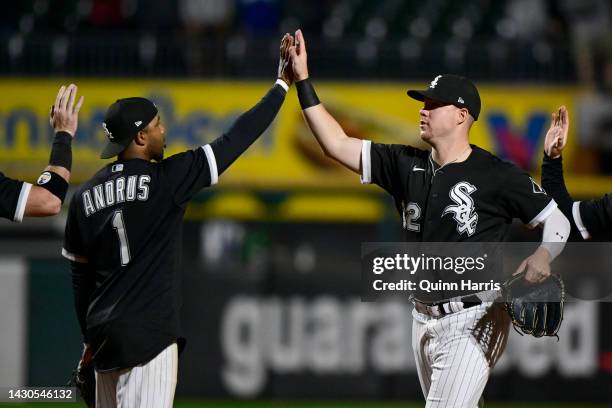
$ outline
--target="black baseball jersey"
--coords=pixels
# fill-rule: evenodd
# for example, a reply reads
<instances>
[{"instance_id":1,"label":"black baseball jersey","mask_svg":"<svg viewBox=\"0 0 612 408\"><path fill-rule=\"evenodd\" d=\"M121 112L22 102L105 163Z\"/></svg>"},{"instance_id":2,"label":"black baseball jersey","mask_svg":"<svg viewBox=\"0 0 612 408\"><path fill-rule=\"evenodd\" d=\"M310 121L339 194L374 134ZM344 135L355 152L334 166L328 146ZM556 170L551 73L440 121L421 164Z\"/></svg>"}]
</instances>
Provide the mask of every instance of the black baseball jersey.
<instances>
[{"instance_id":1,"label":"black baseball jersey","mask_svg":"<svg viewBox=\"0 0 612 408\"><path fill-rule=\"evenodd\" d=\"M547 218L556 209L556 204L530 176L513 164L502 160L482 149L472 145L472 151L467 160L438 167L432 160L430 151L421 150L410 146L379 144L364 141L362 148L362 183L376 183L392 195L401 218L406 242L495 242L502 241L513 218L520 218L523 223L535 226Z\"/></svg>"},{"instance_id":2,"label":"black baseball jersey","mask_svg":"<svg viewBox=\"0 0 612 408\"><path fill-rule=\"evenodd\" d=\"M9 219L18 222L22 221L27 201L32 185L29 183L12 179L5 176L0 171L0 217Z\"/></svg>"},{"instance_id":3,"label":"black baseball jersey","mask_svg":"<svg viewBox=\"0 0 612 408\"><path fill-rule=\"evenodd\" d=\"M542 169L542 183L547 192L557 201L561 210L570 222L572 229L571 239L576 240L591 239L597 241L612 241L612 195L607 194L600 198L583 201L574 201L566 188L563 172L562 157L552 158L544 154Z\"/></svg>"},{"instance_id":4,"label":"black baseball jersey","mask_svg":"<svg viewBox=\"0 0 612 408\"><path fill-rule=\"evenodd\" d=\"M181 282L179 268L182 249L181 241L182 221L189 199L202 188L216 183L218 176L214 154L209 144L199 148L172 156L158 163L137 159L114 162L101 169L95 176L76 191L70 204L67 222L63 255L70 260L88 264L89 271L95 275L96 286L89 300L86 334L92 349L98 370L132 367L150 360L163 349L180 337L179 311L181 302Z\"/></svg>"},{"instance_id":5,"label":"black baseball jersey","mask_svg":"<svg viewBox=\"0 0 612 408\"><path fill-rule=\"evenodd\" d=\"M120 160L106 166L76 192L71 202L66 227L63 255L72 261L72 278L77 315L85 341L91 345L96 368L100 371L133 367L147 362L177 339L180 351L185 340L180 336L181 274L180 270L182 221L188 201L199 189L217 183L219 177L268 127L280 109L286 95L287 85L278 81L257 104L239 116L227 131L208 145L172 156L158 163L138 159Z\"/></svg>"},{"instance_id":6,"label":"black baseball jersey","mask_svg":"<svg viewBox=\"0 0 612 408\"><path fill-rule=\"evenodd\" d=\"M574 203L572 214L579 231L584 240L593 238L599 240L612 241L612 195L607 194L603 197Z\"/></svg>"}]
</instances>

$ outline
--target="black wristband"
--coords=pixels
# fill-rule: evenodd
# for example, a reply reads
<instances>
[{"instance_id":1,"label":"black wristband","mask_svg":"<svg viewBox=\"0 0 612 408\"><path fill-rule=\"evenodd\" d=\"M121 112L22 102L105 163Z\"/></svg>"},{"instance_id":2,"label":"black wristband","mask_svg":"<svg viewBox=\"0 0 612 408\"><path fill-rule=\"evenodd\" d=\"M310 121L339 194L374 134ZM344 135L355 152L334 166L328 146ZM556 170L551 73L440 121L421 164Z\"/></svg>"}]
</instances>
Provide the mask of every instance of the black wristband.
<instances>
[{"instance_id":1,"label":"black wristband","mask_svg":"<svg viewBox=\"0 0 612 408\"><path fill-rule=\"evenodd\" d=\"M66 196L69 184L66 180L56 173L49 171L44 171L39 177L37 181L37 185L47 190L57 197L63 202Z\"/></svg>"},{"instance_id":2,"label":"black wristband","mask_svg":"<svg viewBox=\"0 0 612 408\"><path fill-rule=\"evenodd\" d=\"M65 168L71 172L72 158L72 153L71 149L72 137L69 133L61 131L55 134L54 140L52 146L49 162L50 165L55 166L60 166Z\"/></svg>"},{"instance_id":3,"label":"black wristband","mask_svg":"<svg viewBox=\"0 0 612 408\"><path fill-rule=\"evenodd\" d=\"M561 162L562 160L562 155L557 156L559 157L554 158L551 156L549 156L545 151L544 154L543 160L546 162L550 162L554 163Z\"/></svg>"},{"instance_id":4,"label":"black wristband","mask_svg":"<svg viewBox=\"0 0 612 408\"><path fill-rule=\"evenodd\" d=\"M310 107L320 104L320 101L309 78L302 80L295 83L298 94L299 101L301 106L302 110L304 110Z\"/></svg>"}]
</instances>

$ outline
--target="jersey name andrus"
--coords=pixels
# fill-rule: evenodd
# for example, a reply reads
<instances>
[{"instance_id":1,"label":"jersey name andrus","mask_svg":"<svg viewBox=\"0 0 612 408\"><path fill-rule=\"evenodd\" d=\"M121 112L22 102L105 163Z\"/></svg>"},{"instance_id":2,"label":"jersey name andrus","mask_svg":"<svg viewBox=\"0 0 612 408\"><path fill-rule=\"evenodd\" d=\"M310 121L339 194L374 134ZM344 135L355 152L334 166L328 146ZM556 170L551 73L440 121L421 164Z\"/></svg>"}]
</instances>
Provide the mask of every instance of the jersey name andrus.
<instances>
[{"instance_id":1,"label":"jersey name andrus","mask_svg":"<svg viewBox=\"0 0 612 408\"><path fill-rule=\"evenodd\" d=\"M149 197L149 184L151 180L150 175L132 175L127 177L119 177L113 180L106 181L104 184L99 184L82 192L82 201L85 215L88 217L98 211L115 205L136 200L143 201L147 201Z\"/></svg>"}]
</instances>

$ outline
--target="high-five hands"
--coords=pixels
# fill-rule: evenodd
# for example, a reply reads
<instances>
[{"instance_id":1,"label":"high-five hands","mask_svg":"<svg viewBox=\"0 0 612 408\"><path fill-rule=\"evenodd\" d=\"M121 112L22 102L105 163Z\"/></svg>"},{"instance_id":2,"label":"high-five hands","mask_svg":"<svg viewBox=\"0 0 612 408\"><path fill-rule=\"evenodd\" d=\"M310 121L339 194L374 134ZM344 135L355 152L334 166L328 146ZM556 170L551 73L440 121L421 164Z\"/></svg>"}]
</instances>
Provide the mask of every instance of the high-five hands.
<instances>
[{"instance_id":1,"label":"high-five hands","mask_svg":"<svg viewBox=\"0 0 612 408\"><path fill-rule=\"evenodd\" d=\"M289 49L294 43L294 38L287 32L283 37L281 41L280 50L280 58L278 70L278 78L284 81L287 85L291 86L294 81L294 77L291 65Z\"/></svg>"},{"instance_id":2,"label":"high-five hands","mask_svg":"<svg viewBox=\"0 0 612 408\"><path fill-rule=\"evenodd\" d=\"M74 137L75 134L78 127L78 114L84 100L84 96L81 96L75 106L75 101L78 89L78 87L74 84L70 84L68 87L64 86L61 87L57 95L55 103L51 108L50 115L49 114L50 125L54 128L55 132L65 131Z\"/></svg>"},{"instance_id":3,"label":"high-five hands","mask_svg":"<svg viewBox=\"0 0 612 408\"><path fill-rule=\"evenodd\" d=\"M296 81L300 81L308 78L309 76L307 63L307 59L306 44L301 30L296 30L295 35L294 44L289 48L289 52L291 57L291 64L294 75Z\"/></svg>"},{"instance_id":4,"label":"high-five hands","mask_svg":"<svg viewBox=\"0 0 612 408\"><path fill-rule=\"evenodd\" d=\"M552 113L552 119L550 127L545 137L544 148L547 155L552 158L556 158L559 157L567 142L569 126L569 118L567 109L565 106L561 106L558 111Z\"/></svg>"}]
</instances>

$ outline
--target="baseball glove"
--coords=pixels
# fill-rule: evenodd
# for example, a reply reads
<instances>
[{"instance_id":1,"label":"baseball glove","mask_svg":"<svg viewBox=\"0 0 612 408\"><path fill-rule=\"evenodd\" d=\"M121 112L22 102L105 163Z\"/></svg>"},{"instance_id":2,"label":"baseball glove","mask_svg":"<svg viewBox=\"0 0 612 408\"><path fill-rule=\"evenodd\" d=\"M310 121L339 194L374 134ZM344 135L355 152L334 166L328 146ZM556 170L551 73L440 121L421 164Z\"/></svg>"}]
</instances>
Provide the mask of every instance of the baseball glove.
<instances>
[{"instance_id":1,"label":"baseball glove","mask_svg":"<svg viewBox=\"0 0 612 408\"><path fill-rule=\"evenodd\" d=\"M563 319L563 309L565 297L565 291L564 284L560 276L554 274L542 282L535 284L528 283L525 279L525 272L514 276L504 283L504 289L505 305L514 327L520 335L527 334L537 338L545 336L553 336L559 338L557 334Z\"/></svg>"},{"instance_id":2,"label":"baseball glove","mask_svg":"<svg viewBox=\"0 0 612 408\"><path fill-rule=\"evenodd\" d=\"M95 394L96 382L93 362L88 348L86 348L81 359L76 367L73 371L68 384L69 387L76 387L88 408L95 408Z\"/></svg>"}]
</instances>

